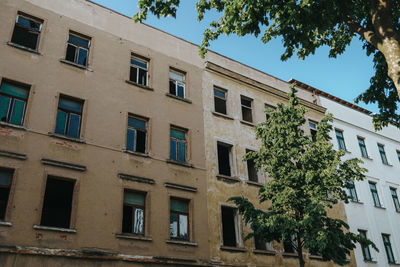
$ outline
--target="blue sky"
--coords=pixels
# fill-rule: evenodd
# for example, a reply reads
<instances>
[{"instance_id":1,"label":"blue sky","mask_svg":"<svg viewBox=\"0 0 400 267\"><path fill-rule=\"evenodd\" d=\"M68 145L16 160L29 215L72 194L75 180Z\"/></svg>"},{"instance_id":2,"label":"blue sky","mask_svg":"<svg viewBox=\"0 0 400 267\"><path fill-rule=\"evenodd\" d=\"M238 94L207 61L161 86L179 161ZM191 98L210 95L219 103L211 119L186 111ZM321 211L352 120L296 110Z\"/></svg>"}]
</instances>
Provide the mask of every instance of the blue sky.
<instances>
[{"instance_id":1,"label":"blue sky","mask_svg":"<svg viewBox=\"0 0 400 267\"><path fill-rule=\"evenodd\" d=\"M373 74L373 65L371 57L367 57L361 47L361 42L355 38L344 54L334 58L328 58L329 49L324 47L317 50L315 54L301 61L296 56L284 62L279 59L284 49L280 39L273 40L267 44L263 44L260 40L252 36L239 37L232 35L230 36L221 36L218 40L211 42L210 49L281 79L288 81L291 77L346 100L351 102L369 86L369 81ZM216 14L208 14L202 22L197 22L197 13L195 7L196 0L182 0L176 19L170 17L157 19L153 16L149 16L145 23L197 44L201 43L203 31L207 28L209 22L216 18ZM131 17L137 12L137 0L92 0L95 2ZM377 105L358 104L374 112L378 112Z\"/></svg>"}]
</instances>

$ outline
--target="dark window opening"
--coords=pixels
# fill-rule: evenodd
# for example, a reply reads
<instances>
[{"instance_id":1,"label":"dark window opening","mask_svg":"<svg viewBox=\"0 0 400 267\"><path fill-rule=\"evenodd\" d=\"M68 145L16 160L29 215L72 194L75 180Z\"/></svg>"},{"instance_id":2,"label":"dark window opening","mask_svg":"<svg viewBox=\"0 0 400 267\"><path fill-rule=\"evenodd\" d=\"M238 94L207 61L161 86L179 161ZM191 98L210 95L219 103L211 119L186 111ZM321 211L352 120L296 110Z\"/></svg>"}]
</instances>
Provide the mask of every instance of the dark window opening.
<instances>
[{"instance_id":1,"label":"dark window opening","mask_svg":"<svg viewBox=\"0 0 400 267\"><path fill-rule=\"evenodd\" d=\"M223 245L226 246L235 247L237 246L236 229L236 224L235 220L236 214L237 212L235 208L225 207L221 207L222 215L222 220L223 240Z\"/></svg>"},{"instance_id":2,"label":"dark window opening","mask_svg":"<svg viewBox=\"0 0 400 267\"><path fill-rule=\"evenodd\" d=\"M176 96L180 98L185 98L185 74L170 70L170 75L169 73L170 78L169 83L169 93Z\"/></svg>"},{"instance_id":3,"label":"dark window opening","mask_svg":"<svg viewBox=\"0 0 400 267\"><path fill-rule=\"evenodd\" d=\"M123 216L122 232L125 233L144 234L145 224L145 193L139 193L135 192L125 191L124 193Z\"/></svg>"},{"instance_id":4,"label":"dark window opening","mask_svg":"<svg viewBox=\"0 0 400 267\"><path fill-rule=\"evenodd\" d=\"M252 119L252 99L247 98L243 96L241 96L242 115L242 119L245 121L250 122L254 121Z\"/></svg>"},{"instance_id":5,"label":"dark window opening","mask_svg":"<svg viewBox=\"0 0 400 267\"><path fill-rule=\"evenodd\" d=\"M259 182L258 175L255 165L255 163L253 159L249 159L248 161L247 159L247 163L248 177L249 181L258 182ZM251 152L253 152L249 150L246 150L246 153Z\"/></svg>"},{"instance_id":6,"label":"dark window opening","mask_svg":"<svg viewBox=\"0 0 400 267\"><path fill-rule=\"evenodd\" d=\"M87 66L88 62L88 58L90 42L90 38L81 36L76 34L71 33L70 32L69 37L67 44L66 55L65 60L84 66Z\"/></svg>"},{"instance_id":7,"label":"dark window opening","mask_svg":"<svg viewBox=\"0 0 400 267\"><path fill-rule=\"evenodd\" d=\"M59 179L60 178L48 177L46 184L46 188L44 197L42 213L41 220L41 225L46 226L64 228L70 228L70 224L72 207L72 203L75 181Z\"/></svg>"},{"instance_id":8,"label":"dark window opening","mask_svg":"<svg viewBox=\"0 0 400 267\"><path fill-rule=\"evenodd\" d=\"M3 81L1 85L0 92L0 121L12 124L19 125L23 125L24 117L26 109L27 101L29 93L29 89L27 86L23 86L7 81Z\"/></svg>"},{"instance_id":9,"label":"dark window opening","mask_svg":"<svg viewBox=\"0 0 400 267\"><path fill-rule=\"evenodd\" d=\"M215 112L217 112L223 114L227 114L226 103L226 91L224 90L214 88L214 104Z\"/></svg>"},{"instance_id":10,"label":"dark window opening","mask_svg":"<svg viewBox=\"0 0 400 267\"><path fill-rule=\"evenodd\" d=\"M18 15L16 21L12 37L11 42L33 50L37 51L41 29L42 22L39 20L26 17L27 16Z\"/></svg>"},{"instance_id":11,"label":"dark window opening","mask_svg":"<svg viewBox=\"0 0 400 267\"><path fill-rule=\"evenodd\" d=\"M292 237L291 240L285 240L283 241L284 251L286 253L295 253L295 248L293 244L294 241L294 237Z\"/></svg>"},{"instance_id":12,"label":"dark window opening","mask_svg":"<svg viewBox=\"0 0 400 267\"><path fill-rule=\"evenodd\" d=\"M58 107L56 122L55 133L75 138L79 138L80 134L81 121L82 115L83 101L70 98L64 96L60 96Z\"/></svg>"},{"instance_id":13,"label":"dark window opening","mask_svg":"<svg viewBox=\"0 0 400 267\"><path fill-rule=\"evenodd\" d=\"M258 250L271 250L270 242L267 242L260 237L258 236L254 236L255 245L255 249Z\"/></svg>"},{"instance_id":14,"label":"dark window opening","mask_svg":"<svg viewBox=\"0 0 400 267\"><path fill-rule=\"evenodd\" d=\"M147 126L147 122L146 120L133 117L129 116L128 119L127 140L126 150L142 153L146 153L146 140Z\"/></svg>"},{"instance_id":15,"label":"dark window opening","mask_svg":"<svg viewBox=\"0 0 400 267\"><path fill-rule=\"evenodd\" d=\"M11 183L14 171L14 170L10 169L6 169L0 168L0 220L5 220L6 215L6 211L8 203L10 193Z\"/></svg>"},{"instance_id":16,"label":"dark window opening","mask_svg":"<svg viewBox=\"0 0 400 267\"><path fill-rule=\"evenodd\" d=\"M231 156L230 157L231 150L231 146L225 144L219 143L217 144L218 156L218 162L219 174L229 176L231 176L231 164L230 160Z\"/></svg>"}]
</instances>

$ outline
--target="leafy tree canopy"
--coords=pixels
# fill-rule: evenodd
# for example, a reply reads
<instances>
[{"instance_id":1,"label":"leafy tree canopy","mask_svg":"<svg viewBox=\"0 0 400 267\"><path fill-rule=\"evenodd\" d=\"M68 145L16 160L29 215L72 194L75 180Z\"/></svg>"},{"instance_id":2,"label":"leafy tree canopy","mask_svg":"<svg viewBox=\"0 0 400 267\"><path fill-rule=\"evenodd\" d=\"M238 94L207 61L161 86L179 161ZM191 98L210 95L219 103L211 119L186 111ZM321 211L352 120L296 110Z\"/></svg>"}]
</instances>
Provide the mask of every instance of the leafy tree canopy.
<instances>
[{"instance_id":1,"label":"leafy tree canopy","mask_svg":"<svg viewBox=\"0 0 400 267\"><path fill-rule=\"evenodd\" d=\"M355 100L370 103L378 102L380 114L374 115L374 123L377 130L388 124L390 120L400 123L399 105L400 85L400 1L390 0L309 0L264 0L260 1L248 0L197 0L198 20L202 20L206 11L215 10L221 15L219 19L211 22L208 29L204 32L204 36L201 46L201 56L205 53L211 41L216 39L222 34L234 34L241 36L249 34L257 37L261 35L261 40L265 43L278 36L282 38L285 50L280 59L285 60L295 54L302 59L315 52L318 47L326 45L330 48L329 57L335 57L343 53L355 36L361 40L367 55L373 55L375 74L370 81L370 87ZM159 17L171 15L175 17L180 0L139 0L139 13L134 16L135 21L141 21L145 19L149 11Z\"/></svg>"}]
</instances>

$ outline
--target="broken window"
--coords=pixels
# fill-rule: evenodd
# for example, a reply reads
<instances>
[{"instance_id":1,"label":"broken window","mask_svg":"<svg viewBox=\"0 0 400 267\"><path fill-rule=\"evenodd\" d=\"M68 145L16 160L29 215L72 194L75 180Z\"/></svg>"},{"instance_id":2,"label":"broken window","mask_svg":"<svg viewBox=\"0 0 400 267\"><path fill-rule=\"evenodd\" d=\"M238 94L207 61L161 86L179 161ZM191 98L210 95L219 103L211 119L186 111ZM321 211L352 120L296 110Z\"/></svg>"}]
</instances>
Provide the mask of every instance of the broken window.
<instances>
[{"instance_id":1,"label":"broken window","mask_svg":"<svg viewBox=\"0 0 400 267\"><path fill-rule=\"evenodd\" d=\"M74 180L67 180L59 178L53 177L48 177L46 184L41 220L41 225L46 226L64 228L70 228L72 205L73 194L75 182Z\"/></svg>"},{"instance_id":2,"label":"broken window","mask_svg":"<svg viewBox=\"0 0 400 267\"><path fill-rule=\"evenodd\" d=\"M23 125L24 115L26 110L26 106L29 93L29 89L27 86L23 86L7 81L3 81L0 90L0 121L9 123L17 125Z\"/></svg>"},{"instance_id":3,"label":"broken window","mask_svg":"<svg viewBox=\"0 0 400 267\"><path fill-rule=\"evenodd\" d=\"M249 98L242 96L241 95L241 99L242 115L242 119L245 121L249 122L253 122L252 115L252 102L253 100Z\"/></svg>"},{"instance_id":4,"label":"broken window","mask_svg":"<svg viewBox=\"0 0 400 267\"><path fill-rule=\"evenodd\" d=\"M185 98L185 74L172 70L170 70L169 75L169 93L176 96L181 98Z\"/></svg>"},{"instance_id":5,"label":"broken window","mask_svg":"<svg viewBox=\"0 0 400 267\"><path fill-rule=\"evenodd\" d=\"M23 15L18 15L16 19L14 30L12 36L11 42L30 49L37 51L38 47L42 23L43 21L39 19L33 18L29 16Z\"/></svg>"},{"instance_id":6,"label":"broken window","mask_svg":"<svg viewBox=\"0 0 400 267\"><path fill-rule=\"evenodd\" d=\"M237 213L237 209L230 207L222 206L221 208L222 222L222 229L223 245L226 246L235 247L237 246L238 236Z\"/></svg>"},{"instance_id":7,"label":"broken window","mask_svg":"<svg viewBox=\"0 0 400 267\"><path fill-rule=\"evenodd\" d=\"M389 264L394 264L396 263L393 252L390 240L390 235L386 234L382 234L383 243L384 245L387 256L387 257Z\"/></svg>"},{"instance_id":8,"label":"broken window","mask_svg":"<svg viewBox=\"0 0 400 267\"><path fill-rule=\"evenodd\" d=\"M128 119L127 140L126 148L127 150L141 153L146 153L146 138L147 126L146 128L147 121L143 119L140 119L129 115Z\"/></svg>"},{"instance_id":9,"label":"broken window","mask_svg":"<svg viewBox=\"0 0 400 267\"><path fill-rule=\"evenodd\" d=\"M271 249L271 243L269 242L267 242L260 237L256 235L254 237L255 245L255 249L258 250L265 250L270 251Z\"/></svg>"},{"instance_id":10,"label":"broken window","mask_svg":"<svg viewBox=\"0 0 400 267\"><path fill-rule=\"evenodd\" d=\"M170 133L170 159L182 162L186 162L186 131L179 129L175 128L171 128Z\"/></svg>"},{"instance_id":11,"label":"broken window","mask_svg":"<svg viewBox=\"0 0 400 267\"><path fill-rule=\"evenodd\" d=\"M88 37L83 36L79 34L70 32L67 44L67 47L65 60L84 66L87 66L88 62L88 58L90 42L90 38Z\"/></svg>"},{"instance_id":12,"label":"broken window","mask_svg":"<svg viewBox=\"0 0 400 267\"><path fill-rule=\"evenodd\" d=\"M189 240L189 220L188 201L186 200L171 198L170 201L170 237L176 239L180 239Z\"/></svg>"},{"instance_id":13,"label":"broken window","mask_svg":"<svg viewBox=\"0 0 400 267\"><path fill-rule=\"evenodd\" d=\"M378 144L378 148L380 155L382 163L387 165L389 164L387 159L384 147L384 145L380 144Z\"/></svg>"},{"instance_id":14,"label":"broken window","mask_svg":"<svg viewBox=\"0 0 400 267\"><path fill-rule=\"evenodd\" d=\"M148 84L148 60L146 60L133 56L131 56L130 77L130 81L145 86L149 85Z\"/></svg>"},{"instance_id":15,"label":"broken window","mask_svg":"<svg viewBox=\"0 0 400 267\"><path fill-rule=\"evenodd\" d=\"M231 176L232 175L231 170L231 145L226 144L218 142L217 144L218 162L218 166L219 174L227 176Z\"/></svg>"},{"instance_id":16,"label":"broken window","mask_svg":"<svg viewBox=\"0 0 400 267\"><path fill-rule=\"evenodd\" d=\"M56 123L55 133L75 138L79 138L80 134L80 130L81 122L82 115L83 101L74 99L64 96L60 96L59 100Z\"/></svg>"},{"instance_id":17,"label":"broken window","mask_svg":"<svg viewBox=\"0 0 400 267\"><path fill-rule=\"evenodd\" d=\"M337 137L338 146L339 150L343 150L346 151L345 141L344 140L343 131L336 129L335 128L336 139Z\"/></svg>"},{"instance_id":18,"label":"broken window","mask_svg":"<svg viewBox=\"0 0 400 267\"><path fill-rule=\"evenodd\" d=\"M360 137L357 137L361 153L362 157L367 158L368 158L368 155L366 147L364 138Z\"/></svg>"},{"instance_id":19,"label":"broken window","mask_svg":"<svg viewBox=\"0 0 400 267\"><path fill-rule=\"evenodd\" d=\"M145 220L145 193L141 193L128 191L125 191L124 194L123 213L122 232L125 233L144 234Z\"/></svg>"},{"instance_id":20,"label":"broken window","mask_svg":"<svg viewBox=\"0 0 400 267\"><path fill-rule=\"evenodd\" d=\"M227 114L226 101L226 96L227 92L225 90L217 88L214 88L214 102L215 112L217 112L223 114Z\"/></svg>"},{"instance_id":21,"label":"broken window","mask_svg":"<svg viewBox=\"0 0 400 267\"><path fill-rule=\"evenodd\" d=\"M258 175L255 165L255 163L253 159L249 159L248 161L247 159L247 163L248 177L249 181L258 182L259 182ZM252 152L254 151L249 150L246 150L246 153Z\"/></svg>"},{"instance_id":22,"label":"broken window","mask_svg":"<svg viewBox=\"0 0 400 267\"><path fill-rule=\"evenodd\" d=\"M0 221L5 219L6 215L6 211L8 203L8 201L10 193L11 183L14 171L12 169L8 169L0 168Z\"/></svg>"},{"instance_id":23,"label":"broken window","mask_svg":"<svg viewBox=\"0 0 400 267\"><path fill-rule=\"evenodd\" d=\"M390 190L394 205L396 212L400 212L400 205L397 193L396 188L390 187Z\"/></svg>"},{"instance_id":24,"label":"broken window","mask_svg":"<svg viewBox=\"0 0 400 267\"><path fill-rule=\"evenodd\" d=\"M372 182L369 182L369 185L372 197L374 204L374 206L379 207L381 207L381 205L378 193L376 186L376 184Z\"/></svg>"},{"instance_id":25,"label":"broken window","mask_svg":"<svg viewBox=\"0 0 400 267\"><path fill-rule=\"evenodd\" d=\"M315 141L316 141L317 127L317 123L313 121L309 121L309 126L312 140Z\"/></svg>"}]
</instances>

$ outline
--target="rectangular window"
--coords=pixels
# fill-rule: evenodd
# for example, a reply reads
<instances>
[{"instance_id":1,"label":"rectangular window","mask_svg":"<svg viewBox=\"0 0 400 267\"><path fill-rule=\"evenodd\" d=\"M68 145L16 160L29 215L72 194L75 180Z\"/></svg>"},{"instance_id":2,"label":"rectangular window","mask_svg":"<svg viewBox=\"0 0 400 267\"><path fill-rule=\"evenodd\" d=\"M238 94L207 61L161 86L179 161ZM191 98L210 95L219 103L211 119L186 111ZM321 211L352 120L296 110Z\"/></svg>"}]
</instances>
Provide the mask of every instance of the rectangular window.
<instances>
[{"instance_id":1,"label":"rectangular window","mask_svg":"<svg viewBox=\"0 0 400 267\"><path fill-rule=\"evenodd\" d=\"M75 138L80 138L80 131L81 121L82 115L83 101L74 99L64 96L60 96L58 107L56 122L55 133Z\"/></svg>"},{"instance_id":2,"label":"rectangular window","mask_svg":"<svg viewBox=\"0 0 400 267\"><path fill-rule=\"evenodd\" d=\"M271 243L269 242L264 241L261 237L257 236L254 236L255 245L255 249L258 250L263 250L268 251L272 250L271 247Z\"/></svg>"},{"instance_id":3,"label":"rectangular window","mask_svg":"<svg viewBox=\"0 0 400 267\"><path fill-rule=\"evenodd\" d=\"M399 163L400 161L400 151L398 150L396 150L396 152L398 157Z\"/></svg>"},{"instance_id":4,"label":"rectangular window","mask_svg":"<svg viewBox=\"0 0 400 267\"><path fill-rule=\"evenodd\" d=\"M67 44L67 47L65 60L84 66L88 66L88 59L90 43L90 38L81 35L76 33L70 32Z\"/></svg>"},{"instance_id":5,"label":"rectangular window","mask_svg":"<svg viewBox=\"0 0 400 267\"><path fill-rule=\"evenodd\" d=\"M395 264L395 260L391 244L390 239L390 235L386 234L382 234L382 237L386 253L388 261L391 264Z\"/></svg>"},{"instance_id":6,"label":"rectangular window","mask_svg":"<svg viewBox=\"0 0 400 267\"><path fill-rule=\"evenodd\" d=\"M293 234L290 238L290 240L285 240L283 241L284 251L286 253L295 253L295 248L294 244L296 240L295 236Z\"/></svg>"},{"instance_id":7,"label":"rectangular window","mask_svg":"<svg viewBox=\"0 0 400 267\"><path fill-rule=\"evenodd\" d=\"M388 161L386 155L384 147L384 145L380 144L378 144L378 148L383 165L384 164L388 165Z\"/></svg>"},{"instance_id":8,"label":"rectangular window","mask_svg":"<svg viewBox=\"0 0 400 267\"><path fill-rule=\"evenodd\" d=\"M242 96L241 95L241 99L242 115L242 119L245 121L249 122L253 122L252 115L252 104L253 100L249 98Z\"/></svg>"},{"instance_id":9,"label":"rectangular window","mask_svg":"<svg viewBox=\"0 0 400 267\"><path fill-rule=\"evenodd\" d=\"M363 255L364 260L367 261L372 261L371 253L370 252L369 246L364 246L362 245L361 247ZM359 230L359 233L362 237L367 238L367 231L363 230Z\"/></svg>"},{"instance_id":10,"label":"rectangular window","mask_svg":"<svg viewBox=\"0 0 400 267\"><path fill-rule=\"evenodd\" d=\"M354 181L350 180L348 180L348 185L349 195L352 201L357 202L359 201L356 190L355 186Z\"/></svg>"},{"instance_id":11,"label":"rectangular window","mask_svg":"<svg viewBox=\"0 0 400 267\"><path fill-rule=\"evenodd\" d=\"M396 188L392 188L391 186L390 190L394 205L396 211L399 212L400 212L400 205L397 193Z\"/></svg>"},{"instance_id":12,"label":"rectangular window","mask_svg":"<svg viewBox=\"0 0 400 267\"><path fill-rule=\"evenodd\" d=\"M122 231L123 233L144 234L145 222L145 198L146 194L144 193L134 192L125 190L124 195L123 210L123 214Z\"/></svg>"},{"instance_id":13,"label":"rectangular window","mask_svg":"<svg viewBox=\"0 0 400 267\"><path fill-rule=\"evenodd\" d=\"M214 102L215 112L221 113L222 114L227 114L226 101L227 100L226 97L227 92L225 90L221 89L214 88Z\"/></svg>"},{"instance_id":14,"label":"rectangular window","mask_svg":"<svg viewBox=\"0 0 400 267\"><path fill-rule=\"evenodd\" d=\"M381 204L379 198L378 192L376 186L376 184L371 182L369 182L369 185L370 189L374 204L377 207L381 207Z\"/></svg>"},{"instance_id":15,"label":"rectangular window","mask_svg":"<svg viewBox=\"0 0 400 267\"><path fill-rule=\"evenodd\" d=\"M227 176L231 176L232 175L231 170L231 150L232 146L230 145L218 142L217 144L218 162L218 166L219 174Z\"/></svg>"},{"instance_id":16,"label":"rectangular window","mask_svg":"<svg viewBox=\"0 0 400 267\"><path fill-rule=\"evenodd\" d=\"M344 140L343 131L336 129L335 130L336 136L338 144L338 148L341 150L347 151L346 150L345 142Z\"/></svg>"},{"instance_id":17,"label":"rectangular window","mask_svg":"<svg viewBox=\"0 0 400 267\"><path fill-rule=\"evenodd\" d=\"M222 230L223 244L224 246L235 247L237 246L238 240L237 209L229 207L222 206L221 208L222 220Z\"/></svg>"},{"instance_id":18,"label":"rectangular window","mask_svg":"<svg viewBox=\"0 0 400 267\"><path fill-rule=\"evenodd\" d=\"M70 228L73 195L75 182L74 180L67 180L59 178L53 177L48 177L47 179L46 186L43 203L41 221L40 225L45 226L56 227L63 228Z\"/></svg>"},{"instance_id":19,"label":"rectangular window","mask_svg":"<svg viewBox=\"0 0 400 267\"><path fill-rule=\"evenodd\" d=\"M251 160L247 160L247 164L248 176L249 181L258 182L259 182L257 170L256 169L254 160L250 159ZM254 151L248 150L246 150L246 153L252 152Z\"/></svg>"},{"instance_id":20,"label":"rectangular window","mask_svg":"<svg viewBox=\"0 0 400 267\"><path fill-rule=\"evenodd\" d=\"M368 158L368 155L366 147L364 138L358 137L357 136L359 147L360 147L361 155L362 157L367 158Z\"/></svg>"},{"instance_id":21,"label":"rectangular window","mask_svg":"<svg viewBox=\"0 0 400 267\"><path fill-rule=\"evenodd\" d=\"M27 101L29 93L29 89L27 86L23 86L7 81L3 80L1 85L0 92L0 121L12 124L19 125L23 125L24 117L26 109Z\"/></svg>"},{"instance_id":22,"label":"rectangular window","mask_svg":"<svg viewBox=\"0 0 400 267\"><path fill-rule=\"evenodd\" d=\"M181 98L185 98L185 75L186 74L171 70L170 69L169 76L169 93L176 96Z\"/></svg>"},{"instance_id":23,"label":"rectangular window","mask_svg":"<svg viewBox=\"0 0 400 267\"><path fill-rule=\"evenodd\" d=\"M264 107L266 118L267 121L270 117L271 108L273 110L276 110L276 107L268 104L265 104Z\"/></svg>"},{"instance_id":24,"label":"rectangular window","mask_svg":"<svg viewBox=\"0 0 400 267\"><path fill-rule=\"evenodd\" d=\"M131 81L140 85L147 86L148 86L148 60L146 60L133 56L131 56L130 77L130 81Z\"/></svg>"},{"instance_id":25,"label":"rectangular window","mask_svg":"<svg viewBox=\"0 0 400 267\"><path fill-rule=\"evenodd\" d=\"M5 219L6 215L6 211L9 199L11 184L12 179L14 171L12 169L8 169L0 168L0 221L6 220Z\"/></svg>"},{"instance_id":26,"label":"rectangular window","mask_svg":"<svg viewBox=\"0 0 400 267\"><path fill-rule=\"evenodd\" d=\"M187 147L186 136L186 131L184 130L179 129L175 128L171 128L170 131L170 159L182 162L186 162L186 151Z\"/></svg>"},{"instance_id":27,"label":"rectangular window","mask_svg":"<svg viewBox=\"0 0 400 267\"><path fill-rule=\"evenodd\" d=\"M147 121L143 119L138 118L131 116L128 117L127 139L126 146L126 150L131 151L142 153L146 153L146 145L147 125Z\"/></svg>"},{"instance_id":28,"label":"rectangular window","mask_svg":"<svg viewBox=\"0 0 400 267\"><path fill-rule=\"evenodd\" d=\"M38 47L42 24L43 21L39 19L33 18L29 16L23 15L17 15L16 21L12 36L11 42L35 51L37 51Z\"/></svg>"},{"instance_id":29,"label":"rectangular window","mask_svg":"<svg viewBox=\"0 0 400 267\"><path fill-rule=\"evenodd\" d=\"M188 201L186 200L171 198L170 201L170 237L176 239L189 240L189 218Z\"/></svg>"},{"instance_id":30,"label":"rectangular window","mask_svg":"<svg viewBox=\"0 0 400 267\"><path fill-rule=\"evenodd\" d=\"M317 123L313 121L309 121L309 125L311 137L313 141L316 141L317 127L318 124Z\"/></svg>"}]
</instances>

